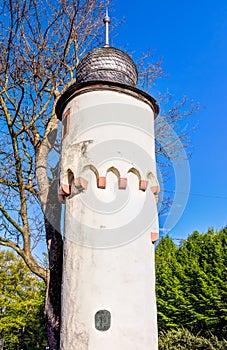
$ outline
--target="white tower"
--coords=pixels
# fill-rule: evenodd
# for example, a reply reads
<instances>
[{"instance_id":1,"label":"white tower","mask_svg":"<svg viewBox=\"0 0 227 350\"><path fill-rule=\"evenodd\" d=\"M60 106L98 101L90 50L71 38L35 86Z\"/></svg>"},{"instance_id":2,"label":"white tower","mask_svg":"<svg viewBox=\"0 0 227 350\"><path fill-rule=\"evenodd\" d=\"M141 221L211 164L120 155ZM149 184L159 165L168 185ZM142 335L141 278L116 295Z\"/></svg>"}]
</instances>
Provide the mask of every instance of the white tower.
<instances>
[{"instance_id":1,"label":"white tower","mask_svg":"<svg viewBox=\"0 0 227 350\"><path fill-rule=\"evenodd\" d=\"M158 350L155 288L154 242L158 237L158 224L156 203L159 189L156 173L154 131L154 119L158 113L158 106L152 97L136 88L137 78L137 70L131 58L120 50L110 47L107 42L105 47L92 50L79 64L77 72L77 83L71 86L61 97L56 108L57 115L62 122L62 149L60 175L59 198L65 205L64 254L62 295L61 350Z\"/></svg>"}]
</instances>

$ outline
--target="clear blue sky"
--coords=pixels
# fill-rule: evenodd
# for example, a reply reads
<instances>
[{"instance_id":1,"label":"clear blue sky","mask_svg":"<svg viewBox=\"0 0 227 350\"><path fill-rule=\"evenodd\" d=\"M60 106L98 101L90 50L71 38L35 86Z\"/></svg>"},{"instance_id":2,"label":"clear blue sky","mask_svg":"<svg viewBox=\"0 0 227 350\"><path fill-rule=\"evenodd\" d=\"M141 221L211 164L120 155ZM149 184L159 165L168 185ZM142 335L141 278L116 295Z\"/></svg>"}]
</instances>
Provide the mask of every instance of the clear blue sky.
<instances>
[{"instance_id":1,"label":"clear blue sky","mask_svg":"<svg viewBox=\"0 0 227 350\"><path fill-rule=\"evenodd\" d=\"M191 178L191 190L189 200L184 214L175 228L170 233L175 238L183 238L195 230L205 233L210 226L219 229L227 225L227 126L227 0L210 1L192 0L188 2L176 0L168 1L127 1L117 0L111 15L120 19L125 15L125 22L117 29L111 44L120 48L126 47L137 54L152 48L156 50L156 57L163 57L163 65L165 72L169 75L168 79L160 81L160 88L169 89L178 100L184 95L199 102L204 108L193 117L194 124L198 123L197 130L191 135L192 155L190 160ZM156 91L153 94L155 98Z\"/></svg>"}]
</instances>

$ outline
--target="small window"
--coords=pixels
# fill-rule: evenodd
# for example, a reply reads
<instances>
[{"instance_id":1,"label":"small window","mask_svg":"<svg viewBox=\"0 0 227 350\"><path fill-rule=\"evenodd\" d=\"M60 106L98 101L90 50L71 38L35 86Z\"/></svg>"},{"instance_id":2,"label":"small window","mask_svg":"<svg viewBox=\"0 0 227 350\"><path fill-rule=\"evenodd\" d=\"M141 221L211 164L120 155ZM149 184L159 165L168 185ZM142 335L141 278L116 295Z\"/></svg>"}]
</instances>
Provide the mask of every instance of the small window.
<instances>
[{"instance_id":1,"label":"small window","mask_svg":"<svg viewBox=\"0 0 227 350\"><path fill-rule=\"evenodd\" d=\"M110 329L111 323L111 315L109 311L105 310L101 310L97 312L95 316L95 328L100 331L106 331Z\"/></svg>"},{"instance_id":2,"label":"small window","mask_svg":"<svg viewBox=\"0 0 227 350\"><path fill-rule=\"evenodd\" d=\"M66 137L69 133L70 121L70 107L64 114L62 120L62 138Z\"/></svg>"}]
</instances>

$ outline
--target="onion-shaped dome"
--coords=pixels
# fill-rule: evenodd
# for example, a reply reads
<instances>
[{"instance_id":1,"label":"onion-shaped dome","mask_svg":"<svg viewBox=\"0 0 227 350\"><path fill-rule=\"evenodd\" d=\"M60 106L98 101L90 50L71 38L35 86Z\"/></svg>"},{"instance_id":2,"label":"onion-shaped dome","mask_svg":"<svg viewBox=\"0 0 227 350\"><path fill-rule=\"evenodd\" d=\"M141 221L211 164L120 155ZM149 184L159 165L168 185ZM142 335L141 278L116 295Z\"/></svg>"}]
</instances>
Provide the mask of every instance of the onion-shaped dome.
<instances>
[{"instance_id":1,"label":"onion-shaped dome","mask_svg":"<svg viewBox=\"0 0 227 350\"><path fill-rule=\"evenodd\" d=\"M98 48L94 49L88 53L85 57L79 64L77 68L77 84L92 81L107 81L119 83L134 87L136 87L137 82L138 78L138 72L136 67L133 61L129 55L120 50L113 47L106 47Z\"/></svg>"}]
</instances>

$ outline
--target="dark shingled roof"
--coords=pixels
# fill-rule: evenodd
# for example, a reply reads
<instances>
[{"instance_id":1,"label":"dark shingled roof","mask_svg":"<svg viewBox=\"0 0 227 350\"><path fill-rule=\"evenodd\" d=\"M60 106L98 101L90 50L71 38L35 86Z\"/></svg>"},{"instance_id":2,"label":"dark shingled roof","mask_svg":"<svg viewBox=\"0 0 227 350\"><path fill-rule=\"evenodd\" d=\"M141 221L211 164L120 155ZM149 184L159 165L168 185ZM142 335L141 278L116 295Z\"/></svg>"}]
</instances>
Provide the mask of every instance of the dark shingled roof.
<instances>
[{"instance_id":1,"label":"dark shingled roof","mask_svg":"<svg viewBox=\"0 0 227 350\"><path fill-rule=\"evenodd\" d=\"M76 83L72 84L62 95L59 99L56 106L56 112L57 116L61 121L63 111L69 102L76 96L86 92L107 90L119 92L127 94L145 102L152 108L156 117L159 112L159 108L154 98L136 87L138 78L138 71L133 61L129 55L120 50L113 47L106 46L101 48L95 48L88 53L77 66L77 72Z\"/></svg>"},{"instance_id":2,"label":"dark shingled roof","mask_svg":"<svg viewBox=\"0 0 227 350\"><path fill-rule=\"evenodd\" d=\"M85 57L79 64L77 68L77 83L82 83L90 81L106 81L119 83L130 86L136 87L137 82L138 78L138 74L137 69L131 57L122 51L118 49L111 47L103 47L94 49L88 53Z\"/></svg>"}]
</instances>

